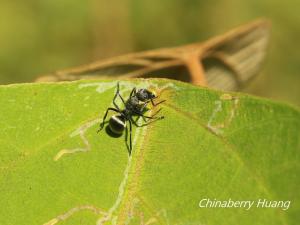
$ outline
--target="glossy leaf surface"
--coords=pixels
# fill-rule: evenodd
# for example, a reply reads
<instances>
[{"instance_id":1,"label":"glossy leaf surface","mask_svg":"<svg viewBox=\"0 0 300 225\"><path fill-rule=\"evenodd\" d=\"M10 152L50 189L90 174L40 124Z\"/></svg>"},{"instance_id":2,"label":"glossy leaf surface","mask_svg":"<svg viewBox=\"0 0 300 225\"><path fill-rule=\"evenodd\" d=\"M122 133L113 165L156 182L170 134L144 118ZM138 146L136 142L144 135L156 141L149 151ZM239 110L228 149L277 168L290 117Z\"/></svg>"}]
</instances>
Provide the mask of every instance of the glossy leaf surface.
<instances>
[{"instance_id":1,"label":"glossy leaf surface","mask_svg":"<svg viewBox=\"0 0 300 225\"><path fill-rule=\"evenodd\" d=\"M111 106L116 86L116 81L82 81L55 83L10 85L0 87L0 121L1 125L0 138L0 225L42 224L46 225L63 224L169 224L174 225L227 224L256 224L296 224L299 219L299 145L300 115L299 110L283 104L238 93L224 93L202 88L179 82L158 80L137 80L120 82L122 95L126 99L134 86L154 89L165 102L160 113L166 118L141 128L133 128L133 152L129 158L123 135L117 138L111 136L104 130L97 135L97 129L106 109ZM244 208L199 208L199 201L206 198L221 200L252 200L265 199L275 201L291 201L290 209L253 207L248 210ZM151 115L155 109L146 112Z\"/></svg>"}]
</instances>

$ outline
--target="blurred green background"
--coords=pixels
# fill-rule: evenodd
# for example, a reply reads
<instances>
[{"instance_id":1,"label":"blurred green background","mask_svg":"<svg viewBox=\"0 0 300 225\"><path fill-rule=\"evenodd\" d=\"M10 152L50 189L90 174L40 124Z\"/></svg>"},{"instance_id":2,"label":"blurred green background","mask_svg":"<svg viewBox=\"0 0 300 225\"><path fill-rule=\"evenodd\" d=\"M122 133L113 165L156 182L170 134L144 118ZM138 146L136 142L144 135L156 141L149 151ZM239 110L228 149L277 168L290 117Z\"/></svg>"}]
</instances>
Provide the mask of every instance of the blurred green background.
<instances>
[{"instance_id":1,"label":"blurred green background","mask_svg":"<svg viewBox=\"0 0 300 225\"><path fill-rule=\"evenodd\" d=\"M249 86L246 91L253 94L285 101L300 105L300 24L300 0L163 0L142 1L138 0L91 0L87 1L71 0L29 0L25 1L9 0L0 0L0 83L5 84L19 82L30 82L40 74L48 73L56 70L83 64L99 59L126 53L162 47L179 45L201 41L259 17L264 17L270 19L272 23L272 29L271 42L264 67L262 72Z\"/></svg>"}]
</instances>

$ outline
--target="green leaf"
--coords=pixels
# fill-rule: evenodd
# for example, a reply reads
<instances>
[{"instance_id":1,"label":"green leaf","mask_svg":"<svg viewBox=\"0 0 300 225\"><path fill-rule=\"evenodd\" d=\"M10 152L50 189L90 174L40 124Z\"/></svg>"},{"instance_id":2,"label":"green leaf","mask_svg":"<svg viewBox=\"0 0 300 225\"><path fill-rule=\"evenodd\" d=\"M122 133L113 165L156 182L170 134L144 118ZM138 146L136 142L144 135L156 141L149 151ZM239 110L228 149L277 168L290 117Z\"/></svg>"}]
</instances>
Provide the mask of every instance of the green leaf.
<instances>
[{"instance_id":1,"label":"green leaf","mask_svg":"<svg viewBox=\"0 0 300 225\"><path fill-rule=\"evenodd\" d=\"M147 126L133 130L133 153L129 157L123 136L118 138L109 136L104 130L97 134L100 122L106 109L112 105L116 81L82 81L57 83L9 85L0 87L0 121L1 125L0 136L0 225L43 224L47 225L62 224L158 224L181 225L218 224L296 224L299 220L300 198L299 191L300 115L299 110L280 103L236 93L223 93L169 80L144 80L120 81L122 95L126 98L134 86L155 89L166 102L161 105L164 119ZM268 208L252 206L248 211L245 207L220 208L200 208L199 203L202 199L242 201L259 200L291 202L287 210L285 207Z\"/></svg>"}]
</instances>

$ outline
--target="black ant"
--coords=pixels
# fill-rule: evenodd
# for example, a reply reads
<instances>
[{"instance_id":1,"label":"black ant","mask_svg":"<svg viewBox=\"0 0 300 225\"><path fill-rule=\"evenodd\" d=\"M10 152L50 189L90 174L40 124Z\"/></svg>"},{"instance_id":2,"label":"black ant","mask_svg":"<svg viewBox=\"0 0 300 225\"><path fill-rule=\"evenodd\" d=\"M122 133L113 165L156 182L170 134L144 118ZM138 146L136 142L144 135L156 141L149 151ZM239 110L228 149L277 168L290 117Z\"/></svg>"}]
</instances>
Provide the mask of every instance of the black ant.
<instances>
[{"instance_id":1,"label":"black ant","mask_svg":"<svg viewBox=\"0 0 300 225\"><path fill-rule=\"evenodd\" d=\"M164 102L165 99L155 104L153 100L157 98L154 92L152 92L146 89L139 89L133 88L127 101L124 100L120 93L119 88L119 83L117 83L117 90L113 99L113 104L116 108L109 107L104 115L103 120L100 124L99 133L103 129L108 112L111 111L118 113L118 114L112 116L109 120L109 127L112 132L117 135L121 135L126 127L126 144L128 148L127 142L128 128L126 125L128 120L129 124L130 143L129 148L129 154L131 154L132 148L132 123L137 127L142 127L147 125L157 120L163 119L165 116L156 117L156 114L160 112L160 108L153 116L148 116L144 115L147 106L150 101L153 107L158 105ZM125 107L125 109L120 109L116 102L116 98L119 96ZM137 124L137 122L140 117L142 117L145 123L141 125ZM132 116L138 116L137 120L133 120ZM145 120L148 119L148 121Z\"/></svg>"}]
</instances>

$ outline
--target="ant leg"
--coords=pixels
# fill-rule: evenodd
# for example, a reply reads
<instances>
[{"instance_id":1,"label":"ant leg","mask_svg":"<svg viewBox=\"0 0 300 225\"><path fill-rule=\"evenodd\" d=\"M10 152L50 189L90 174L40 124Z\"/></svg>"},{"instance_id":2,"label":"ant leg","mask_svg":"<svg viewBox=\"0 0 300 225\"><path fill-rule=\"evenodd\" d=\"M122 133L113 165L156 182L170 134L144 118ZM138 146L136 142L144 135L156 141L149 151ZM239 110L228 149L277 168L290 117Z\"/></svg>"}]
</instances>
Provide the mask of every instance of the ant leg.
<instances>
[{"instance_id":1,"label":"ant leg","mask_svg":"<svg viewBox=\"0 0 300 225\"><path fill-rule=\"evenodd\" d=\"M133 120L132 116L131 119L130 119L133 124L137 127L142 127L142 125L140 125L136 122L139 120ZM137 117L140 118L140 116Z\"/></svg>"},{"instance_id":2,"label":"ant leg","mask_svg":"<svg viewBox=\"0 0 300 225\"><path fill-rule=\"evenodd\" d=\"M128 152L130 155L130 148L128 144L128 128L126 125L125 134L125 141Z\"/></svg>"},{"instance_id":3,"label":"ant leg","mask_svg":"<svg viewBox=\"0 0 300 225\"><path fill-rule=\"evenodd\" d=\"M145 109L149 101L146 101L141 108L141 110L139 111L144 112ZM136 123L141 116L139 115L136 121ZM146 122L145 118L143 117L142 117L144 122ZM139 113L140 112L136 113L139 114Z\"/></svg>"},{"instance_id":4,"label":"ant leg","mask_svg":"<svg viewBox=\"0 0 300 225\"><path fill-rule=\"evenodd\" d=\"M148 124L146 119L157 120L162 119L165 117L163 116L156 117L156 116L161 110L161 108L151 116L146 116L142 113L137 111L134 111L135 114L139 116L138 117L135 121L132 119L131 120L134 124L135 126L140 127ZM142 117L145 123L142 125L141 126L137 124L137 122L140 117Z\"/></svg>"},{"instance_id":5,"label":"ant leg","mask_svg":"<svg viewBox=\"0 0 300 225\"><path fill-rule=\"evenodd\" d=\"M130 94L130 98L134 95L136 95L136 87L134 87L131 92Z\"/></svg>"},{"instance_id":6,"label":"ant leg","mask_svg":"<svg viewBox=\"0 0 300 225\"><path fill-rule=\"evenodd\" d=\"M146 116L139 112L134 112L139 116L140 116L144 118L151 119L161 119L164 117L162 116L158 117L154 116L162 109L158 110L158 112L157 112L152 116Z\"/></svg>"},{"instance_id":7,"label":"ant leg","mask_svg":"<svg viewBox=\"0 0 300 225\"><path fill-rule=\"evenodd\" d=\"M100 122L100 127L98 131L96 132L98 133L103 129L106 117L107 117L109 111L113 111L118 113L121 111L118 109L112 108L108 108L105 114L101 123Z\"/></svg>"},{"instance_id":8,"label":"ant leg","mask_svg":"<svg viewBox=\"0 0 300 225\"><path fill-rule=\"evenodd\" d=\"M129 122L129 126L130 140L130 150L129 155L131 155L132 147L132 124L130 119L127 121Z\"/></svg>"},{"instance_id":9,"label":"ant leg","mask_svg":"<svg viewBox=\"0 0 300 225\"><path fill-rule=\"evenodd\" d=\"M162 117L157 117L150 121L140 125L135 122L136 121L131 120L133 124L137 127L143 127L148 125L156 121L164 118L164 116L160 116Z\"/></svg>"},{"instance_id":10,"label":"ant leg","mask_svg":"<svg viewBox=\"0 0 300 225\"><path fill-rule=\"evenodd\" d=\"M154 114L153 113L151 117L155 117L162 109L163 108L159 108Z\"/></svg>"},{"instance_id":11,"label":"ant leg","mask_svg":"<svg viewBox=\"0 0 300 225\"><path fill-rule=\"evenodd\" d=\"M140 112L136 112L136 113L138 116L136 120L134 121L137 122L138 121L140 117L142 117L144 122L147 122L146 118L151 119L155 119L158 117L154 117L163 109L161 108L158 110L150 117L144 115L139 113Z\"/></svg>"},{"instance_id":12,"label":"ant leg","mask_svg":"<svg viewBox=\"0 0 300 225\"><path fill-rule=\"evenodd\" d=\"M137 127L139 127L139 124L138 126L137 122L140 117L139 115L138 117L135 121L131 116L129 120L130 121Z\"/></svg>"},{"instance_id":13,"label":"ant leg","mask_svg":"<svg viewBox=\"0 0 300 225\"><path fill-rule=\"evenodd\" d=\"M152 98L151 101L153 107L154 107L166 101L167 100L163 100L157 103L154 102Z\"/></svg>"},{"instance_id":14,"label":"ant leg","mask_svg":"<svg viewBox=\"0 0 300 225\"><path fill-rule=\"evenodd\" d=\"M157 106L162 103L166 101L167 100L163 100L157 103L154 102L152 98L151 100L146 100L148 101L144 102L143 106L141 108L141 112L143 112L143 111L146 107L149 102L151 101L151 103L153 107ZM161 110L161 108L155 112L152 116L153 117L158 114ZM147 118L145 115L143 118L144 122L146 122L145 118ZM139 114L139 112L136 112L136 114Z\"/></svg>"},{"instance_id":15,"label":"ant leg","mask_svg":"<svg viewBox=\"0 0 300 225\"><path fill-rule=\"evenodd\" d=\"M136 117L135 122L137 122L139 120L140 116L137 116L137 119ZM145 120L145 122L146 122L146 121Z\"/></svg>"},{"instance_id":16,"label":"ant leg","mask_svg":"<svg viewBox=\"0 0 300 225\"><path fill-rule=\"evenodd\" d=\"M119 110L120 110L118 106L115 101L117 100L115 99L119 96L122 101L125 107L125 102L121 95L120 96L119 83L118 81L117 86L117 90L113 99L113 103L115 107Z\"/></svg>"}]
</instances>

